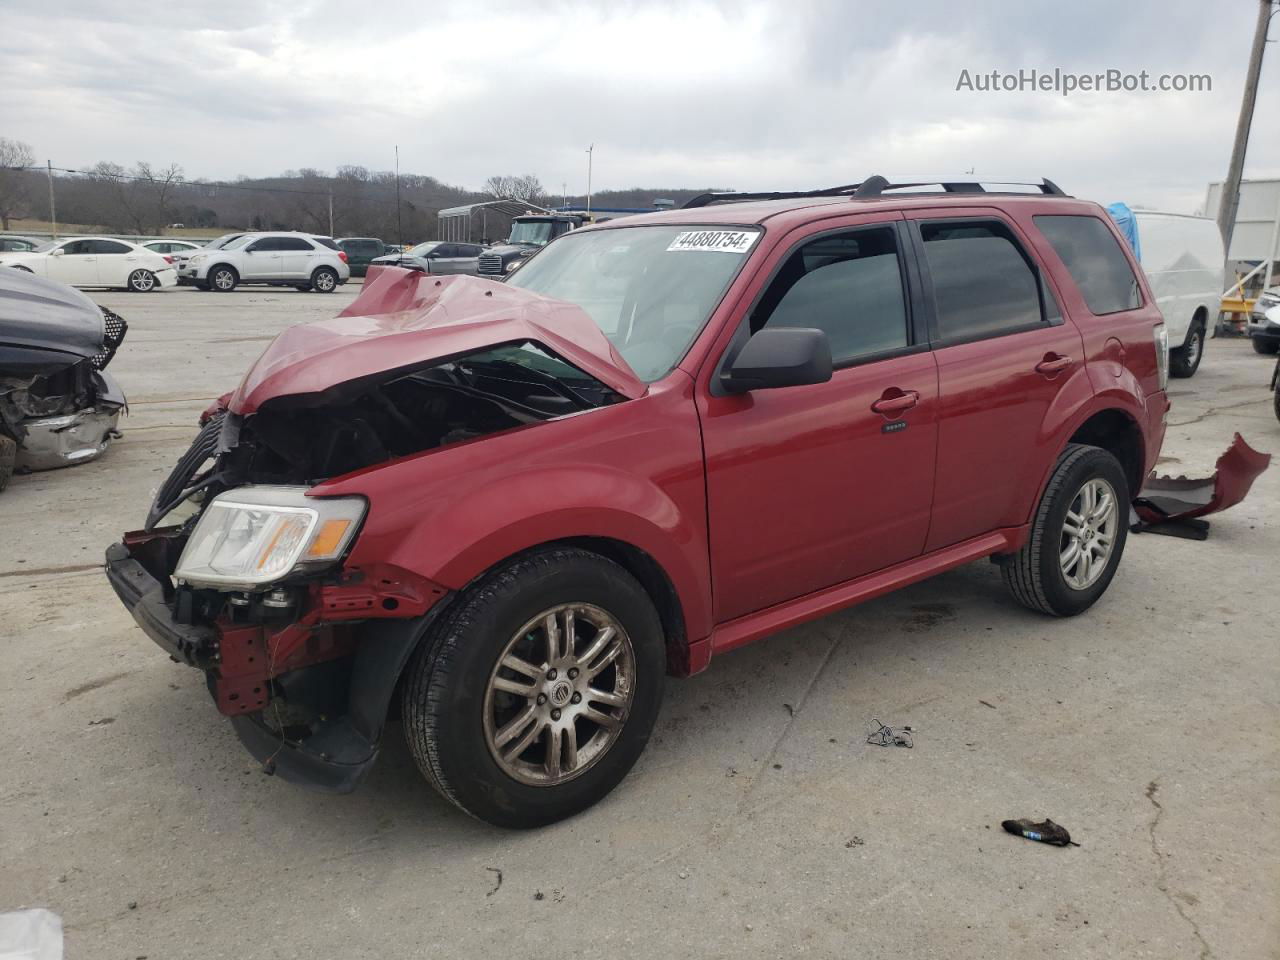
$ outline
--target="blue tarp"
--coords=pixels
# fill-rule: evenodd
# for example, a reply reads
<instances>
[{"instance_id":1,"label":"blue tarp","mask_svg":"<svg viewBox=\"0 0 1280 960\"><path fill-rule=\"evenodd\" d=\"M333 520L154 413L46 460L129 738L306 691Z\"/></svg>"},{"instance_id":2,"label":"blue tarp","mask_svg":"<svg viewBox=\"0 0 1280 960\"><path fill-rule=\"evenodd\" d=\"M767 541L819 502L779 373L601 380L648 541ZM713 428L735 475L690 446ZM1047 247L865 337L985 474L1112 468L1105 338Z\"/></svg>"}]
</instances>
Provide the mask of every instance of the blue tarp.
<instances>
[{"instance_id":1,"label":"blue tarp","mask_svg":"<svg viewBox=\"0 0 1280 960\"><path fill-rule=\"evenodd\" d=\"M1115 222L1132 249L1136 259L1141 263L1141 249L1136 218L1132 210L1125 203L1117 202L1107 206L1107 212Z\"/></svg>"}]
</instances>

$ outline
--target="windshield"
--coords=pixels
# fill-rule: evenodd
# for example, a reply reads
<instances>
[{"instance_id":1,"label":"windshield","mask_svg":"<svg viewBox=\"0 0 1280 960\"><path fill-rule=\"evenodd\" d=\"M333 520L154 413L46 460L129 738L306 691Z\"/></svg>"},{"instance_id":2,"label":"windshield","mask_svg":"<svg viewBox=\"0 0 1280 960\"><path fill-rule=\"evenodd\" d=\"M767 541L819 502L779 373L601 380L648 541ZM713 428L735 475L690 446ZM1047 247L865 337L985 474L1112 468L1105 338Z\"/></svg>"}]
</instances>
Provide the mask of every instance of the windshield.
<instances>
[{"instance_id":1,"label":"windshield","mask_svg":"<svg viewBox=\"0 0 1280 960\"><path fill-rule=\"evenodd\" d=\"M239 234L226 234L212 241L206 245L206 249L213 250L227 248L229 244L245 235Z\"/></svg>"},{"instance_id":2,"label":"windshield","mask_svg":"<svg viewBox=\"0 0 1280 960\"><path fill-rule=\"evenodd\" d=\"M509 243L514 244L544 246L549 243L553 236L555 224L550 221L528 221L526 222L513 222Z\"/></svg>"},{"instance_id":3,"label":"windshield","mask_svg":"<svg viewBox=\"0 0 1280 960\"><path fill-rule=\"evenodd\" d=\"M425 242L412 247L403 255L407 256L424 257L439 246L440 241L434 241L430 242Z\"/></svg>"},{"instance_id":4,"label":"windshield","mask_svg":"<svg viewBox=\"0 0 1280 960\"><path fill-rule=\"evenodd\" d=\"M760 235L759 228L710 228L685 225L619 228L568 234L531 259L506 281L510 285L577 305L590 315L641 379L651 382L662 377L679 361L702 328Z\"/></svg>"}]
</instances>

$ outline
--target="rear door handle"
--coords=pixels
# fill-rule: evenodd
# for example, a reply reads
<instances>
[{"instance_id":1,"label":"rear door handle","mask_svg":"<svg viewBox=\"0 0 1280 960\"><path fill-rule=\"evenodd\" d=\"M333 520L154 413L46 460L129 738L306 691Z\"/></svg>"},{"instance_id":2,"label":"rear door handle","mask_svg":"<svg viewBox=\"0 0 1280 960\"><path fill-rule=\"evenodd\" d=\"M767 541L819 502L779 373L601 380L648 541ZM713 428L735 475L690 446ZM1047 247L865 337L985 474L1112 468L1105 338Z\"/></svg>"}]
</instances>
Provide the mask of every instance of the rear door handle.
<instances>
[{"instance_id":1,"label":"rear door handle","mask_svg":"<svg viewBox=\"0 0 1280 960\"><path fill-rule=\"evenodd\" d=\"M915 391L896 391L893 395L885 395L871 405L872 411L886 416L903 412L915 406L919 400L919 394Z\"/></svg>"},{"instance_id":2,"label":"rear door handle","mask_svg":"<svg viewBox=\"0 0 1280 960\"><path fill-rule=\"evenodd\" d=\"M1042 375L1051 376L1063 371L1073 364L1073 358L1057 354L1048 354L1043 360L1036 364L1034 369Z\"/></svg>"}]
</instances>

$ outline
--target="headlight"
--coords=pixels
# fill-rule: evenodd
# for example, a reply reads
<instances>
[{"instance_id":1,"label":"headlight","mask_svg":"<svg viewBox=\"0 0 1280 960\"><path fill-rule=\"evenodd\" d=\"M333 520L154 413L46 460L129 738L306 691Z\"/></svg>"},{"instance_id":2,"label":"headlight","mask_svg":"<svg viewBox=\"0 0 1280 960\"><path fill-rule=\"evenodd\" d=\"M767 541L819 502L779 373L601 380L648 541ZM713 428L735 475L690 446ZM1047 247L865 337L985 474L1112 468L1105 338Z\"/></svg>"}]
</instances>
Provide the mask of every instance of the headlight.
<instances>
[{"instance_id":1,"label":"headlight","mask_svg":"<svg viewBox=\"0 0 1280 960\"><path fill-rule=\"evenodd\" d=\"M508 263L503 267L503 272L507 274L514 272L517 269L525 262L523 258L518 260L515 260Z\"/></svg>"},{"instance_id":2,"label":"headlight","mask_svg":"<svg viewBox=\"0 0 1280 960\"><path fill-rule=\"evenodd\" d=\"M206 259L207 255L201 254L197 254L187 258L187 262L193 264L198 264Z\"/></svg>"},{"instance_id":3,"label":"headlight","mask_svg":"<svg viewBox=\"0 0 1280 960\"><path fill-rule=\"evenodd\" d=\"M252 589L266 586L294 572L322 569L338 560L354 535L365 512L367 503L361 498L307 498L305 487L251 485L224 492L212 501L201 516L181 556L174 575L177 579L197 586L236 589Z\"/></svg>"},{"instance_id":4,"label":"headlight","mask_svg":"<svg viewBox=\"0 0 1280 960\"><path fill-rule=\"evenodd\" d=\"M1159 387L1162 391L1167 387L1169 375L1169 344L1166 326L1162 323L1156 326L1154 330L1157 363L1159 378Z\"/></svg>"}]
</instances>

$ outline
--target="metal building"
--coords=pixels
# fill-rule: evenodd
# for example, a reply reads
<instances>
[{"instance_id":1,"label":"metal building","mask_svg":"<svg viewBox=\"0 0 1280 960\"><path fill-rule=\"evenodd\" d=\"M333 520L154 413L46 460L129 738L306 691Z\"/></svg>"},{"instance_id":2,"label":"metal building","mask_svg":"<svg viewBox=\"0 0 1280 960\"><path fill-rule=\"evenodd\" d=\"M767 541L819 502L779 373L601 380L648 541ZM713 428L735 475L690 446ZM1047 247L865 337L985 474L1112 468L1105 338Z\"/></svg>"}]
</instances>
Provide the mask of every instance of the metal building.
<instances>
[{"instance_id":1,"label":"metal building","mask_svg":"<svg viewBox=\"0 0 1280 960\"><path fill-rule=\"evenodd\" d=\"M498 199L442 209L438 214L437 239L454 242L479 243L496 243L509 237L512 218L527 214L550 214L552 210L531 202L517 199Z\"/></svg>"},{"instance_id":2,"label":"metal building","mask_svg":"<svg viewBox=\"0 0 1280 960\"><path fill-rule=\"evenodd\" d=\"M1245 272L1260 266L1257 276L1261 278L1261 290L1272 286L1280 275L1280 200L1280 178L1242 180L1237 218L1228 251L1228 259L1245 265ZM1216 216L1220 204L1222 182L1209 183L1206 196L1205 215Z\"/></svg>"}]
</instances>

